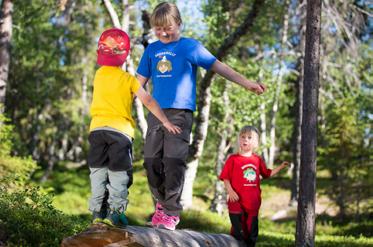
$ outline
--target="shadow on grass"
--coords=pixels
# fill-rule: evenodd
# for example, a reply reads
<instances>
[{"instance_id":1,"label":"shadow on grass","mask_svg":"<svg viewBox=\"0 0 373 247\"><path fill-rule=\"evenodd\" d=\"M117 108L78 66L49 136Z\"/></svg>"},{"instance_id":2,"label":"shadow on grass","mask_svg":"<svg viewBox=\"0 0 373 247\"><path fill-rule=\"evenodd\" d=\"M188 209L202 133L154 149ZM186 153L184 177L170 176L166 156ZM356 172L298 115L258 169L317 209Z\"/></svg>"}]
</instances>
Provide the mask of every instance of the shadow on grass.
<instances>
[{"instance_id":1,"label":"shadow on grass","mask_svg":"<svg viewBox=\"0 0 373 247\"><path fill-rule=\"evenodd\" d=\"M195 231L213 233L222 233L229 234L229 222L227 222L222 218L217 216L217 215L210 212L201 212L193 210L187 210L182 213L180 222L178 226L179 229L190 229Z\"/></svg>"},{"instance_id":2,"label":"shadow on grass","mask_svg":"<svg viewBox=\"0 0 373 247\"><path fill-rule=\"evenodd\" d=\"M340 235L348 235L356 237L365 236L363 237L372 238L373 236L373 223L371 222L365 221L367 222L356 223L350 226L340 230L337 233Z\"/></svg>"},{"instance_id":3,"label":"shadow on grass","mask_svg":"<svg viewBox=\"0 0 373 247\"><path fill-rule=\"evenodd\" d=\"M289 239L285 238L280 235L276 236L271 236L264 233L265 234L261 234L259 231L259 235L256 247L268 246L273 247L293 247L294 245L294 239Z\"/></svg>"},{"instance_id":4,"label":"shadow on grass","mask_svg":"<svg viewBox=\"0 0 373 247\"><path fill-rule=\"evenodd\" d=\"M335 217L332 217L328 215L319 215L317 218L317 222L324 224L329 224L333 226L333 228L337 228L336 234L334 235L359 237L362 236L369 238L373 237L373 223L372 219L372 215L368 214L364 214L359 217L364 220L357 220L350 216L346 217L345 219L341 220Z\"/></svg>"},{"instance_id":5,"label":"shadow on grass","mask_svg":"<svg viewBox=\"0 0 373 247\"><path fill-rule=\"evenodd\" d=\"M74 190L89 189L89 171L88 167L84 166L78 168L70 169L63 166L57 166L46 182L39 184L45 188L53 188L53 192L56 196L65 192L66 191L70 191L72 187ZM36 174L33 179L36 181L38 181L41 174Z\"/></svg>"},{"instance_id":6,"label":"shadow on grass","mask_svg":"<svg viewBox=\"0 0 373 247\"><path fill-rule=\"evenodd\" d=\"M316 229L318 231L322 231L322 225L329 225L334 229L331 236L340 236L353 237L358 238L362 236L368 238L373 238L373 221L369 221L372 217L368 215L362 215L361 217L366 220L358 221L352 217L348 217L342 221L335 217L324 215L318 215L316 221L317 226ZM283 218L271 223L266 225L266 227L272 227L275 223L287 225L293 225L295 230L295 220L297 219L291 218Z\"/></svg>"},{"instance_id":7,"label":"shadow on grass","mask_svg":"<svg viewBox=\"0 0 373 247\"><path fill-rule=\"evenodd\" d=\"M92 219L92 215L90 214L80 214L78 215L69 215L70 218L78 221L79 223L77 224L84 226L86 226L86 229L91 223ZM142 219L137 219L137 218L130 215L126 215L129 223L129 225L138 226L144 226L143 221Z\"/></svg>"},{"instance_id":8,"label":"shadow on grass","mask_svg":"<svg viewBox=\"0 0 373 247\"><path fill-rule=\"evenodd\" d=\"M372 241L364 240L359 240L352 238L336 237L328 236L319 237L321 238L316 237L315 246L320 247L365 247L372 246ZM291 247L295 246L295 237L291 235L287 234L283 234L273 235L269 233L262 233L264 234L259 233L258 241L256 247Z\"/></svg>"}]
</instances>

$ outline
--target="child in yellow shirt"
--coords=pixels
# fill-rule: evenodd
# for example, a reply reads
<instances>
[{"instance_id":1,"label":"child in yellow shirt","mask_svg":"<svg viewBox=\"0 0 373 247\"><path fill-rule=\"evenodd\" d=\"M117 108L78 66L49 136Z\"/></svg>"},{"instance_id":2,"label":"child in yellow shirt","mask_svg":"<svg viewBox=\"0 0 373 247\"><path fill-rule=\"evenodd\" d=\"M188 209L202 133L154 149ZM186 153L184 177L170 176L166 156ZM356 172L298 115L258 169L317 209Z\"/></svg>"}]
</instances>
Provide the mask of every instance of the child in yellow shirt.
<instances>
[{"instance_id":1,"label":"child in yellow shirt","mask_svg":"<svg viewBox=\"0 0 373 247\"><path fill-rule=\"evenodd\" d=\"M123 226L129 224L124 213L128 203L128 188L132 182L132 141L134 137L135 123L131 115L132 105L134 96L138 97L142 102L161 122L163 127L173 134L180 133L180 128L172 124L167 118L157 103L141 86L135 77L124 71L121 68L125 61L130 49L130 40L127 34L121 29L113 28L103 32L98 42L97 57L97 64L102 65L96 72L93 85L93 97L90 109L92 119L90 124L88 164L90 169L91 195L89 208L93 215L93 222L96 223L101 221L110 225ZM104 198L106 189L108 190L108 212L100 213Z\"/></svg>"}]
</instances>

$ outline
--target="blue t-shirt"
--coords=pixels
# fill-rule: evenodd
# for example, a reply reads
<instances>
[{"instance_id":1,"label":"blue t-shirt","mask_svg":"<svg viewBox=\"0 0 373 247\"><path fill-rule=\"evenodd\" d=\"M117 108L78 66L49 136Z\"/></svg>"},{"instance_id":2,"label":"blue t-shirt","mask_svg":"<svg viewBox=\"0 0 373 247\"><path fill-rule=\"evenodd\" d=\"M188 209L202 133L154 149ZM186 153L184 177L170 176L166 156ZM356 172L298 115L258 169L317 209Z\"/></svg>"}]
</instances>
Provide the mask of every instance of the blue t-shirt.
<instances>
[{"instance_id":1,"label":"blue t-shirt","mask_svg":"<svg viewBox=\"0 0 373 247\"><path fill-rule=\"evenodd\" d=\"M154 42L147 47L141 59L137 72L140 75L146 78L151 78L153 85L153 90L152 95L158 102L162 108L166 108L187 109L195 111L196 107L196 74L198 66L202 67L208 71L216 59L201 43L194 39L182 37L177 41L166 44L159 41Z\"/></svg>"}]
</instances>

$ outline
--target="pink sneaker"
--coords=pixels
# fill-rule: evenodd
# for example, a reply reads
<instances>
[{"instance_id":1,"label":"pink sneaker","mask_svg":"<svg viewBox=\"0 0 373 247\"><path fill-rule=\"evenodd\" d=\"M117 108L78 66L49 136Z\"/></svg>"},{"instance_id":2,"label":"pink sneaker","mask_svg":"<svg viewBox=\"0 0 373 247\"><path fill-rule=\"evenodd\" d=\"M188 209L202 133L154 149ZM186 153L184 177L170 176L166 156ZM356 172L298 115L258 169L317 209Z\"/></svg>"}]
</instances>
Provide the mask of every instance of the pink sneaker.
<instances>
[{"instance_id":1,"label":"pink sneaker","mask_svg":"<svg viewBox=\"0 0 373 247\"><path fill-rule=\"evenodd\" d=\"M180 220L179 216L171 216L164 213L163 217L162 218L160 222L159 220L158 227L161 228L167 229L170 230L174 230L176 229L176 225L180 222Z\"/></svg>"},{"instance_id":2,"label":"pink sneaker","mask_svg":"<svg viewBox=\"0 0 373 247\"><path fill-rule=\"evenodd\" d=\"M164 215L164 214L162 205L158 202L156 203L155 212L152 217L151 224L154 227L158 227L159 221L160 223L162 219Z\"/></svg>"}]
</instances>

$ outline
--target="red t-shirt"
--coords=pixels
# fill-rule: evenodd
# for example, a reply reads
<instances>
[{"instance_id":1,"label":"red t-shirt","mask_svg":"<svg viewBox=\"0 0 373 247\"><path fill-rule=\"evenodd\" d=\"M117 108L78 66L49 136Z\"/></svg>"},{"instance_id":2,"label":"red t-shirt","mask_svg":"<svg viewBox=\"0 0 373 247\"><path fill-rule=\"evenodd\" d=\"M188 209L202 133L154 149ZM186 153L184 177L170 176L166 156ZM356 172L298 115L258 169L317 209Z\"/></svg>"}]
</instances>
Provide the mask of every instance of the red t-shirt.
<instances>
[{"instance_id":1,"label":"red t-shirt","mask_svg":"<svg viewBox=\"0 0 373 247\"><path fill-rule=\"evenodd\" d=\"M243 208L245 210L259 210L261 202L260 175L264 178L270 177L272 170L267 168L265 163L261 157L255 154L248 157L237 154L232 154L227 160L224 166L219 178L222 180L229 180L232 187L239 196L239 203Z\"/></svg>"}]
</instances>

